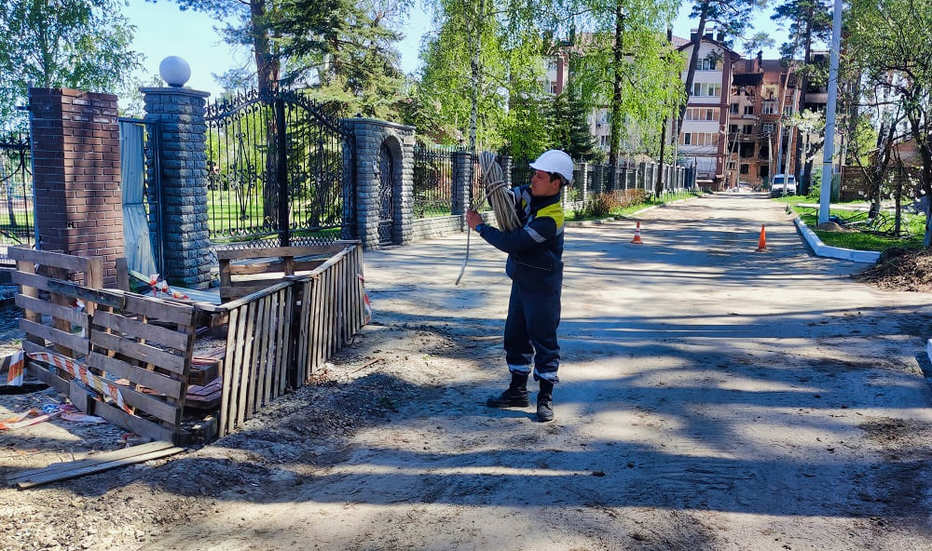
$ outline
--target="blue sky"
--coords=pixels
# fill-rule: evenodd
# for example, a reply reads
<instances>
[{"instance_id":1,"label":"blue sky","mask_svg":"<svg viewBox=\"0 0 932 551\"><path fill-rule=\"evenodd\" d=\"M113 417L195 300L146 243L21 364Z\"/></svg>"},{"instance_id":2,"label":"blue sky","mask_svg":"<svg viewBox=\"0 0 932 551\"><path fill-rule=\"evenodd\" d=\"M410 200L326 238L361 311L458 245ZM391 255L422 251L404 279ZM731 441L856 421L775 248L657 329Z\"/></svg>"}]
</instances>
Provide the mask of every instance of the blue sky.
<instances>
[{"instance_id":1,"label":"blue sky","mask_svg":"<svg viewBox=\"0 0 932 551\"><path fill-rule=\"evenodd\" d=\"M136 27L134 48L146 56L144 73L138 75L146 81L158 72L158 63L167 55L177 55L187 60L193 73L187 86L217 94L221 90L212 77L212 73L219 74L232 67L245 63L249 58L249 53L242 49L235 49L223 43L221 37L214 29L218 24L207 15L190 11L181 12L172 0L159 0L156 4L142 0L131 0L126 14ZM418 49L422 35L431 27L431 18L426 9L413 9L403 31L407 34L399 46L402 68L407 73L415 72L418 67ZM767 8L756 16L753 23L755 31L763 30L769 33L779 45L787 34L768 18L771 10ZM674 23L674 34L686 38L695 22L688 18L690 4L686 3ZM764 57L778 57L777 50L764 51Z\"/></svg>"}]
</instances>

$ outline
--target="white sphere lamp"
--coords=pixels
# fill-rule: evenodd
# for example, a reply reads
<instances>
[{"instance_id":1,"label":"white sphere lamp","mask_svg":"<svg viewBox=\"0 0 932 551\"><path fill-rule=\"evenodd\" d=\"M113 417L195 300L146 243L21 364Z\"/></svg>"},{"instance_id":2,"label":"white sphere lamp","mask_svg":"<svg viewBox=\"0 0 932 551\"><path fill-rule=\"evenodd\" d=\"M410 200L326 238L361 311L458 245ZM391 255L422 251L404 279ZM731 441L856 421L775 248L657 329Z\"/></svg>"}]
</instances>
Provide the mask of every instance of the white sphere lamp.
<instances>
[{"instance_id":1,"label":"white sphere lamp","mask_svg":"<svg viewBox=\"0 0 932 551\"><path fill-rule=\"evenodd\" d=\"M189 80L191 73L189 64L183 59L177 56L168 56L162 60L159 66L159 72L162 79L171 87L181 87Z\"/></svg>"}]
</instances>

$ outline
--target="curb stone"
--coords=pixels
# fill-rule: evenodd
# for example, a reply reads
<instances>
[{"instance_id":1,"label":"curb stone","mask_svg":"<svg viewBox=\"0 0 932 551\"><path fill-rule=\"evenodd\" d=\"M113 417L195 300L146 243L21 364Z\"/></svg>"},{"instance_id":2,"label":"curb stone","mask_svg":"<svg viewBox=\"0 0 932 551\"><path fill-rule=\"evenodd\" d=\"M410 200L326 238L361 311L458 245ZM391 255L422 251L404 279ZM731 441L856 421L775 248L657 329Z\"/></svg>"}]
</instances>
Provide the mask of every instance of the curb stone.
<instances>
[{"instance_id":1,"label":"curb stone","mask_svg":"<svg viewBox=\"0 0 932 551\"><path fill-rule=\"evenodd\" d=\"M825 245L813 231L802 221L800 217L796 216L794 222L799 232L803 237L814 252L818 256L864 263L875 263L880 256L880 252L874 251L866 251L835 247Z\"/></svg>"}]
</instances>

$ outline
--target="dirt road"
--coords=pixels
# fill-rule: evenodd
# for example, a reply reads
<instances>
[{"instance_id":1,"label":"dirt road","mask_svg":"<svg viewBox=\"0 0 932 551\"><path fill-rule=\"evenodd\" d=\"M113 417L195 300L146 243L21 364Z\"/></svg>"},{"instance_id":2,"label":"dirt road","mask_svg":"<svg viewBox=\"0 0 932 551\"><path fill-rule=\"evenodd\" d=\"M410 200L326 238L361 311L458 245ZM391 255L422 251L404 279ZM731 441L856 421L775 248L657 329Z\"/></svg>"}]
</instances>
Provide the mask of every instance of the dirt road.
<instances>
[{"instance_id":1,"label":"dirt road","mask_svg":"<svg viewBox=\"0 0 932 551\"><path fill-rule=\"evenodd\" d=\"M330 367L328 384L289 398L273 418L259 419L240 434L134 478L135 501L159 499L176 509L180 518L137 536L141 549L260 550L293 549L761 549L932 549L932 391L922 372L932 375L922 347L932 323L929 295L878 291L847 278L859 265L810 257L780 206L762 197L717 195L652 210L641 214L643 246L630 245L634 221L567 229L566 276L560 336L564 359L555 396L556 422L534 423L532 410L488 410L481 403L506 382L500 334L509 291L501 254L484 244L477 245L463 285L454 289L464 241L462 235L366 255L367 281L378 321ZM760 225L767 224L769 253L755 253ZM97 492L115 504L130 490L113 488ZM200 489L184 488L185 476L194 478Z\"/></svg>"}]
</instances>

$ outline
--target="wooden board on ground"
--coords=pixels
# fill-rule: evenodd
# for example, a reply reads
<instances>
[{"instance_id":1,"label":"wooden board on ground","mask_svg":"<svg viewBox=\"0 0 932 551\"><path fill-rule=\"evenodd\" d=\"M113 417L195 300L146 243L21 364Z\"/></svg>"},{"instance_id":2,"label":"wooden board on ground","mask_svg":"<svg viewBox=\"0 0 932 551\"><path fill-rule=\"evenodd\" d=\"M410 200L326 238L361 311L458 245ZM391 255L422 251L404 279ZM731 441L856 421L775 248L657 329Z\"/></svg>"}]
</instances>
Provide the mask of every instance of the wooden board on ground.
<instances>
[{"instance_id":1,"label":"wooden board on ground","mask_svg":"<svg viewBox=\"0 0 932 551\"><path fill-rule=\"evenodd\" d=\"M86 459L78 461L54 464L44 468L21 472L12 477L7 478L9 482L22 489L103 471L122 466L165 457L182 452L184 448L174 447L171 442L159 441L110 452L100 453Z\"/></svg>"}]
</instances>

